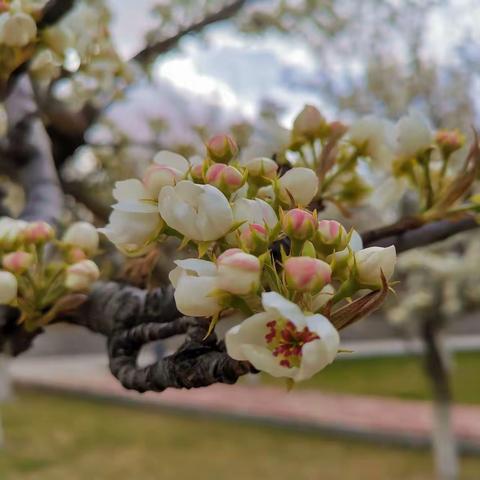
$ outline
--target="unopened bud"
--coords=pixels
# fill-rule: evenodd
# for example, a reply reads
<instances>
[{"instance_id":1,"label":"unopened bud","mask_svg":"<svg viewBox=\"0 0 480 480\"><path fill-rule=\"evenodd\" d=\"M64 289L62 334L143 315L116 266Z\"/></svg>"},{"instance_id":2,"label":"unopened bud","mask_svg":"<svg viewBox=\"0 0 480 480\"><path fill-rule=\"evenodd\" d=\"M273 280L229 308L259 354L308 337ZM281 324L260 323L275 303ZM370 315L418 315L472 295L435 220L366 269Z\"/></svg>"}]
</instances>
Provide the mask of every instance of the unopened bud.
<instances>
[{"instance_id":1,"label":"unopened bud","mask_svg":"<svg viewBox=\"0 0 480 480\"><path fill-rule=\"evenodd\" d=\"M246 253L240 249L233 248L226 251L217 259L218 275L218 284L220 289L238 295L244 295L254 292L258 287L260 283L261 265L259 260L256 256Z\"/></svg>"},{"instance_id":2,"label":"unopened bud","mask_svg":"<svg viewBox=\"0 0 480 480\"><path fill-rule=\"evenodd\" d=\"M288 287L296 291L317 293L327 284L331 281L331 267L325 262L316 258L306 257L292 257L287 259L284 265L285 276L286 282Z\"/></svg>"},{"instance_id":3,"label":"unopened bud","mask_svg":"<svg viewBox=\"0 0 480 480\"><path fill-rule=\"evenodd\" d=\"M143 179L143 183L148 193L150 194L152 198L157 199L160 192L163 187L169 185L174 186L181 177L180 173L169 167L160 165L153 164L147 169Z\"/></svg>"},{"instance_id":4,"label":"unopened bud","mask_svg":"<svg viewBox=\"0 0 480 480\"><path fill-rule=\"evenodd\" d=\"M237 145L233 138L228 135L220 134L213 137L207 142L206 146L208 155L211 160L215 162L222 163L227 163L237 156L239 150Z\"/></svg>"},{"instance_id":5,"label":"unopened bud","mask_svg":"<svg viewBox=\"0 0 480 480\"><path fill-rule=\"evenodd\" d=\"M0 219L0 248L4 250L10 250L14 248L23 241L23 235L24 231L28 224L21 220L16 220L8 217L4 217Z\"/></svg>"},{"instance_id":6,"label":"unopened bud","mask_svg":"<svg viewBox=\"0 0 480 480\"><path fill-rule=\"evenodd\" d=\"M465 143L465 137L462 133L457 130L441 130L436 133L436 142L446 157L462 147Z\"/></svg>"},{"instance_id":7,"label":"unopened bud","mask_svg":"<svg viewBox=\"0 0 480 480\"><path fill-rule=\"evenodd\" d=\"M82 250L88 254L93 254L98 250L99 240L98 232L94 226L87 222L76 222L69 227L65 233L62 240L65 244L82 249Z\"/></svg>"},{"instance_id":8,"label":"unopened bud","mask_svg":"<svg viewBox=\"0 0 480 480\"><path fill-rule=\"evenodd\" d=\"M318 227L317 232L319 241L323 244L335 247L335 250L341 250L346 247L347 233L344 227L338 222L334 220L320 220L318 223Z\"/></svg>"},{"instance_id":9,"label":"unopened bud","mask_svg":"<svg viewBox=\"0 0 480 480\"><path fill-rule=\"evenodd\" d=\"M357 281L364 286L375 287L379 287L382 285L381 278L381 273L382 271L386 280L389 280L393 274L396 261L396 251L394 246L390 246L386 248L380 247L372 247L366 248L355 253L355 261L357 277Z\"/></svg>"},{"instance_id":10,"label":"unopened bud","mask_svg":"<svg viewBox=\"0 0 480 480\"><path fill-rule=\"evenodd\" d=\"M259 224L248 224L242 231L240 235L240 243L244 249L248 251L257 255L264 253L268 248L269 241L268 237L268 233L265 227Z\"/></svg>"},{"instance_id":11,"label":"unopened bud","mask_svg":"<svg viewBox=\"0 0 480 480\"><path fill-rule=\"evenodd\" d=\"M270 183L269 180L273 179L277 176L278 165L275 161L269 158L262 157L258 157L250 160L244 164L248 172L250 177L252 177L256 180L263 180L262 184L266 185Z\"/></svg>"},{"instance_id":12,"label":"unopened bud","mask_svg":"<svg viewBox=\"0 0 480 480\"><path fill-rule=\"evenodd\" d=\"M19 251L10 253L4 256L2 260L2 264L4 269L16 274L22 274L32 266L34 261L33 255L29 253L23 251Z\"/></svg>"},{"instance_id":13,"label":"unopened bud","mask_svg":"<svg viewBox=\"0 0 480 480\"><path fill-rule=\"evenodd\" d=\"M305 210L296 208L286 212L281 219L283 231L291 238L297 240L304 240L311 239L315 234L317 222L313 214Z\"/></svg>"},{"instance_id":14,"label":"unopened bud","mask_svg":"<svg viewBox=\"0 0 480 480\"><path fill-rule=\"evenodd\" d=\"M323 136L327 128L326 120L316 107L310 105L306 105L293 122L293 134L294 138L299 139L314 140Z\"/></svg>"},{"instance_id":15,"label":"unopened bud","mask_svg":"<svg viewBox=\"0 0 480 480\"><path fill-rule=\"evenodd\" d=\"M0 271L0 305L10 304L17 296L18 285L16 277L12 273L4 271Z\"/></svg>"},{"instance_id":16,"label":"unopened bud","mask_svg":"<svg viewBox=\"0 0 480 480\"><path fill-rule=\"evenodd\" d=\"M55 236L55 232L53 228L47 223L42 221L36 221L38 222L33 222L27 225L23 233L25 241L29 243L38 244L44 243L52 240Z\"/></svg>"},{"instance_id":17,"label":"unopened bud","mask_svg":"<svg viewBox=\"0 0 480 480\"><path fill-rule=\"evenodd\" d=\"M210 166L206 173L205 178L206 183L213 185L225 193L231 193L239 189L244 184L244 178L241 172L232 166L219 163Z\"/></svg>"},{"instance_id":18,"label":"unopened bud","mask_svg":"<svg viewBox=\"0 0 480 480\"><path fill-rule=\"evenodd\" d=\"M92 286L90 285L99 278L100 274L98 267L92 260L83 260L68 267L66 273L65 286L72 291L86 291Z\"/></svg>"},{"instance_id":19,"label":"unopened bud","mask_svg":"<svg viewBox=\"0 0 480 480\"><path fill-rule=\"evenodd\" d=\"M33 18L29 15L23 12L19 12L12 15L7 13L6 16L0 24L0 41L10 47L24 47L34 40L36 36L37 30L36 24Z\"/></svg>"}]
</instances>

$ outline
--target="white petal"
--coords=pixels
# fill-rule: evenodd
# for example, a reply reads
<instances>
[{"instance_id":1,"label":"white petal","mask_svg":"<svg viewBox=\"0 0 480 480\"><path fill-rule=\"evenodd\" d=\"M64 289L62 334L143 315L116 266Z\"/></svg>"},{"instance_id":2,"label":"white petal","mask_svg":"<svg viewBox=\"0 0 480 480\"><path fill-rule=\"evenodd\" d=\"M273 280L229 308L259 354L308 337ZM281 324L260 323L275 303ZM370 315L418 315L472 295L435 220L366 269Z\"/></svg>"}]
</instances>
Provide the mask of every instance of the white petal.
<instances>
[{"instance_id":1,"label":"white petal","mask_svg":"<svg viewBox=\"0 0 480 480\"><path fill-rule=\"evenodd\" d=\"M217 272L215 263L209 261L198 259L191 258L191 259L180 260L176 260L175 264L185 270L195 272L199 276L216 276Z\"/></svg>"},{"instance_id":2,"label":"white petal","mask_svg":"<svg viewBox=\"0 0 480 480\"><path fill-rule=\"evenodd\" d=\"M262 295L262 303L266 311L280 316L293 322L297 328L303 328L306 324L305 316L303 314L300 308L294 303L289 301L277 292L264 292Z\"/></svg>"},{"instance_id":3,"label":"white petal","mask_svg":"<svg viewBox=\"0 0 480 480\"><path fill-rule=\"evenodd\" d=\"M116 182L113 192L113 197L119 202L126 201L137 201L143 199L147 199L148 195L145 188L143 184L140 180L136 179L127 179L129 180L120 181Z\"/></svg>"},{"instance_id":4,"label":"white petal","mask_svg":"<svg viewBox=\"0 0 480 480\"><path fill-rule=\"evenodd\" d=\"M228 331L225 337L226 346L228 354L233 358L239 360L247 360L243 352L242 347L247 344L262 346L265 346L265 335L269 332L266 324L274 318L268 313L262 312L248 318Z\"/></svg>"},{"instance_id":5,"label":"white petal","mask_svg":"<svg viewBox=\"0 0 480 480\"><path fill-rule=\"evenodd\" d=\"M173 152L164 150L157 153L154 158L154 162L157 164L170 167L177 170L183 174L186 174L189 168L189 162L182 156Z\"/></svg>"},{"instance_id":6,"label":"white petal","mask_svg":"<svg viewBox=\"0 0 480 480\"><path fill-rule=\"evenodd\" d=\"M185 315L194 316L202 316L209 317L218 313L221 309L216 299L211 295L217 286L215 277L197 277L185 275L181 277L176 287L174 296L178 310Z\"/></svg>"},{"instance_id":7,"label":"white petal","mask_svg":"<svg viewBox=\"0 0 480 480\"><path fill-rule=\"evenodd\" d=\"M265 347L249 344L245 344L242 348L244 354L247 360L257 369L265 372L275 377L289 377L294 378L298 373L298 368L290 368L281 366L270 350Z\"/></svg>"},{"instance_id":8,"label":"white petal","mask_svg":"<svg viewBox=\"0 0 480 480\"><path fill-rule=\"evenodd\" d=\"M302 167L297 167L286 172L279 180L282 189L287 190L297 204L305 206L311 202L315 196L318 190L318 179L314 171L308 168ZM284 194L286 201L289 201L289 194Z\"/></svg>"}]
</instances>

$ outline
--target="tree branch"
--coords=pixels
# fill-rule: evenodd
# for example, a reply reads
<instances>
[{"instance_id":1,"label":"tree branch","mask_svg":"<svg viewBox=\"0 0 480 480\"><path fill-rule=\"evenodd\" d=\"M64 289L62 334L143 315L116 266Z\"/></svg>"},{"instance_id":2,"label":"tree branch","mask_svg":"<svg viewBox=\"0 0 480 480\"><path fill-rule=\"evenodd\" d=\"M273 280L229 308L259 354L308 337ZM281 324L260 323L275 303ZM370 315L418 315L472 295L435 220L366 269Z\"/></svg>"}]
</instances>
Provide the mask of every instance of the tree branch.
<instances>
[{"instance_id":1,"label":"tree branch","mask_svg":"<svg viewBox=\"0 0 480 480\"><path fill-rule=\"evenodd\" d=\"M22 218L29 220L42 219L52 224L58 224L63 208L63 195L51 152L51 147L49 139L42 122L38 115L31 84L28 76L24 75L15 85L5 103L9 121L8 156L17 176L25 191L27 199L26 207L22 213Z\"/></svg>"},{"instance_id":2,"label":"tree branch","mask_svg":"<svg viewBox=\"0 0 480 480\"><path fill-rule=\"evenodd\" d=\"M405 224L403 230L395 228L391 230L383 229L365 232L362 235L365 247L374 246L386 247L391 245L395 246L398 253L411 249L428 245L448 238L456 234L466 231L474 229L480 226L478 222L471 215L458 220L443 220L430 223L424 225L416 228L414 222L409 225ZM383 237L377 233L383 230Z\"/></svg>"},{"instance_id":3,"label":"tree branch","mask_svg":"<svg viewBox=\"0 0 480 480\"><path fill-rule=\"evenodd\" d=\"M42 19L38 24L38 28L41 29L52 25L56 23L73 8L76 0L50 0L45 7L43 13Z\"/></svg>"},{"instance_id":4,"label":"tree branch","mask_svg":"<svg viewBox=\"0 0 480 480\"><path fill-rule=\"evenodd\" d=\"M247 0L237 0L222 8L218 11L205 17L200 21L189 26L181 30L175 35L167 39L150 44L134 56L132 60L142 63L148 63L153 60L154 57L169 50L175 46L181 38L188 34L198 32L209 25L229 18L236 14L245 4Z\"/></svg>"}]
</instances>

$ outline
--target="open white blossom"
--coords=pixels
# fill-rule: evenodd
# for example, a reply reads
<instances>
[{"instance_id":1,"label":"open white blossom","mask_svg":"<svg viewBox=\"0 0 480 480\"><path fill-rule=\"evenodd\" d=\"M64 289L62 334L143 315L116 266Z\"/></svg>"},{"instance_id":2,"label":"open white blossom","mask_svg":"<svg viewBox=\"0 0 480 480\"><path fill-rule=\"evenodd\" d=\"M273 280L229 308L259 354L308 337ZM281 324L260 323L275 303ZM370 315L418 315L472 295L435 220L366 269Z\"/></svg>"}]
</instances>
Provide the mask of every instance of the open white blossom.
<instances>
[{"instance_id":1,"label":"open white blossom","mask_svg":"<svg viewBox=\"0 0 480 480\"><path fill-rule=\"evenodd\" d=\"M297 305L287 300L275 291L262 294L262 302L265 312L253 315L227 332L225 339L228 355L237 360L249 361L255 368L276 377L287 377L297 381L308 379L331 363L337 355L339 344L339 336L337 331L327 318L319 314L311 315L304 314Z\"/></svg>"}]
</instances>

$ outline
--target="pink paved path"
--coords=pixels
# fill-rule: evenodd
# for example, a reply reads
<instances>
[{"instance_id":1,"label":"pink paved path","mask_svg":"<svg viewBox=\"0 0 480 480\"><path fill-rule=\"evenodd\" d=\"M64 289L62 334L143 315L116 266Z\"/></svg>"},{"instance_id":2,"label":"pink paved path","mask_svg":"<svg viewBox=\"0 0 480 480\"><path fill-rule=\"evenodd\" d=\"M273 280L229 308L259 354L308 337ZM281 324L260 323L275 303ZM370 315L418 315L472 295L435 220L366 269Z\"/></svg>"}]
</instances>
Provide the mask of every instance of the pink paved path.
<instances>
[{"instance_id":1,"label":"pink paved path","mask_svg":"<svg viewBox=\"0 0 480 480\"><path fill-rule=\"evenodd\" d=\"M239 385L216 385L206 388L189 391L172 389L161 393L140 394L124 390L99 361L63 359L34 359L12 363L13 378L19 384L132 402L161 407L197 411L206 413L260 419L280 424L297 425L326 430L368 435L375 434L382 438L424 443L428 439L432 422L429 402L390 399L377 397L333 394L310 390L294 390L290 392L275 387ZM459 440L471 449L480 449L480 407L459 405L454 408L454 424Z\"/></svg>"}]
</instances>

